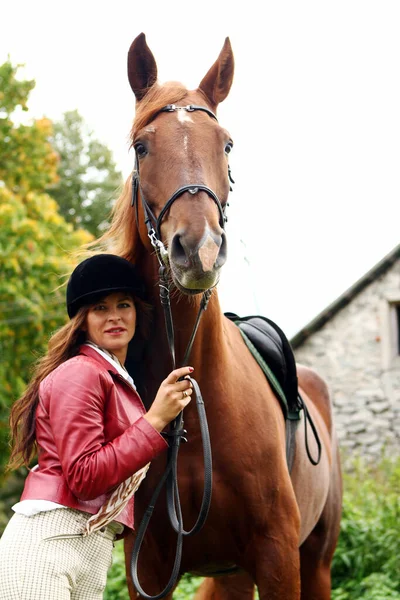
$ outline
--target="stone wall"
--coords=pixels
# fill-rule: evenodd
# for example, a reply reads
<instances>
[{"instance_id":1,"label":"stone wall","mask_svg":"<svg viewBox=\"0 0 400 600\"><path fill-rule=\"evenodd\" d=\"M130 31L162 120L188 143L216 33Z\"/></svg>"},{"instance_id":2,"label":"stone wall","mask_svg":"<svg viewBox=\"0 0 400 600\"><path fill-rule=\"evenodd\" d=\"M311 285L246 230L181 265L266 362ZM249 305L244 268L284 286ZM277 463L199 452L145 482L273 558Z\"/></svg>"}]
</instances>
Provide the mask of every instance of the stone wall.
<instances>
[{"instance_id":1,"label":"stone wall","mask_svg":"<svg viewBox=\"0 0 400 600\"><path fill-rule=\"evenodd\" d=\"M386 273L371 283L334 316L319 330L312 334L295 351L296 361L315 369L327 382L333 398L335 419L340 445L346 460L359 453L371 460L379 459L383 451L400 455L400 357L398 353L396 323L394 303L400 301L400 261L396 262Z\"/></svg>"}]
</instances>

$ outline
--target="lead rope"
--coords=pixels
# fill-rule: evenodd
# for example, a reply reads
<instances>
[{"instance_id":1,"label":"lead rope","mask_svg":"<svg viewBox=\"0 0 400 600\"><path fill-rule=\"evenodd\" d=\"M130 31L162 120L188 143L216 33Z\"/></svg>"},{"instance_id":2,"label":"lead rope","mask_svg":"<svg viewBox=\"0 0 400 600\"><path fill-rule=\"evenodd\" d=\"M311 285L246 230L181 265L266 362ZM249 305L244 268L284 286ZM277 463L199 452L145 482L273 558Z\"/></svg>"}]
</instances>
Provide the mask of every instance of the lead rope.
<instances>
[{"instance_id":1,"label":"lead rope","mask_svg":"<svg viewBox=\"0 0 400 600\"><path fill-rule=\"evenodd\" d=\"M170 426L170 430L164 434L170 439L168 454L167 466L152 496L138 529L131 558L131 574L133 583L138 593L146 600L159 600L169 594L176 584L179 574L182 555L183 537L193 535L201 529L207 517L211 501L212 485L212 460L210 439L204 403L198 384L193 378L187 377L191 382L195 394L203 447L204 479L203 497L198 517L193 527L188 531L184 530L177 474L178 455L181 442L186 441L182 411ZM164 484L166 485L167 507L171 524L177 535L176 552L171 576L165 588L158 595L150 596L142 588L139 581L137 572L140 549L158 498ZM155 250L159 263L159 276L160 298L163 308L169 349L174 370L176 365L175 360L174 333L167 278L159 241L154 234L154 230L149 229L149 236ZM187 364L202 314L207 308L208 303L213 290L207 290L203 295L193 330L186 349L182 366Z\"/></svg>"}]
</instances>

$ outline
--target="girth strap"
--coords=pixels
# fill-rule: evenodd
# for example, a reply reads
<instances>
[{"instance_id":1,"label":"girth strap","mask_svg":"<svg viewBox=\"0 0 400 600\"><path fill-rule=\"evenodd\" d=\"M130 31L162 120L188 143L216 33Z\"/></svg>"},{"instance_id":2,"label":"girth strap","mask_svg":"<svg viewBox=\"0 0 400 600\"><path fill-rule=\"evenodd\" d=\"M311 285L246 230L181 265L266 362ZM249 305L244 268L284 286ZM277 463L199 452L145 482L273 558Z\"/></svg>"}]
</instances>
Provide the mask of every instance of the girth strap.
<instances>
[{"instance_id":1,"label":"girth strap","mask_svg":"<svg viewBox=\"0 0 400 600\"><path fill-rule=\"evenodd\" d=\"M283 411L286 423L286 456L288 468L290 473L293 465L295 445L295 435L300 418L302 409L304 413L304 418L305 444L307 455L312 465L317 466L320 461L322 448L318 433L314 423L309 413L303 398L298 394L298 402L295 410L289 411L287 400L282 388L274 374L258 351L244 332L239 328L240 333L248 348L256 360L270 384L279 400ZM317 459L313 458L310 451L308 437L308 424L310 425L317 445Z\"/></svg>"}]
</instances>

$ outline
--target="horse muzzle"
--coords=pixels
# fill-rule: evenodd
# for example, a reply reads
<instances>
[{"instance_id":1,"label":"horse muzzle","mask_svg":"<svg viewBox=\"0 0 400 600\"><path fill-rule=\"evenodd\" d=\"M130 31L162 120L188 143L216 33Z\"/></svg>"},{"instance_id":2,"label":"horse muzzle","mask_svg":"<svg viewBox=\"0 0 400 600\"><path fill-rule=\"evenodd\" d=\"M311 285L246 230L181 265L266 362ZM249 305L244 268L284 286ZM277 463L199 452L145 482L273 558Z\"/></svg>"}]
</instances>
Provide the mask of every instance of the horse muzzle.
<instances>
[{"instance_id":1,"label":"horse muzzle","mask_svg":"<svg viewBox=\"0 0 400 600\"><path fill-rule=\"evenodd\" d=\"M218 284L220 268L226 263L227 251L226 235L224 231L218 234L209 230L202 237L200 241L196 241L189 233L175 233L169 246L169 262L172 276L175 284L182 292L191 295L204 292Z\"/></svg>"}]
</instances>

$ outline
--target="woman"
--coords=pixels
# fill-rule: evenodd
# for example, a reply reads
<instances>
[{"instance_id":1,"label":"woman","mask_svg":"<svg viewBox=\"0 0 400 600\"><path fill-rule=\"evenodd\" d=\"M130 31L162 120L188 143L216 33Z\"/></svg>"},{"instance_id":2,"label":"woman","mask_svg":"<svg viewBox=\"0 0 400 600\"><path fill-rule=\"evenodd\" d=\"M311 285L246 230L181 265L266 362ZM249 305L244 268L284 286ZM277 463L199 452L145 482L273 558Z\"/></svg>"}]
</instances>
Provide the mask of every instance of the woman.
<instances>
[{"instance_id":1,"label":"woman","mask_svg":"<svg viewBox=\"0 0 400 600\"><path fill-rule=\"evenodd\" d=\"M14 513L0 541L0 600L96 600L102 597L112 556L113 540L133 527L133 495L152 460L168 448L160 433L190 401L191 383L183 378L193 371L192 367L177 368L162 382L150 409L146 412L131 378L124 367L129 345L138 329L138 335L143 334L146 306L143 300L143 285L132 264L116 255L101 254L83 261L72 273L67 288L67 310L71 320L51 338L47 355L40 362L26 392L10 411L13 442L10 467L28 466L36 449L38 454L38 465L29 472L20 502L13 507Z\"/></svg>"}]
</instances>

